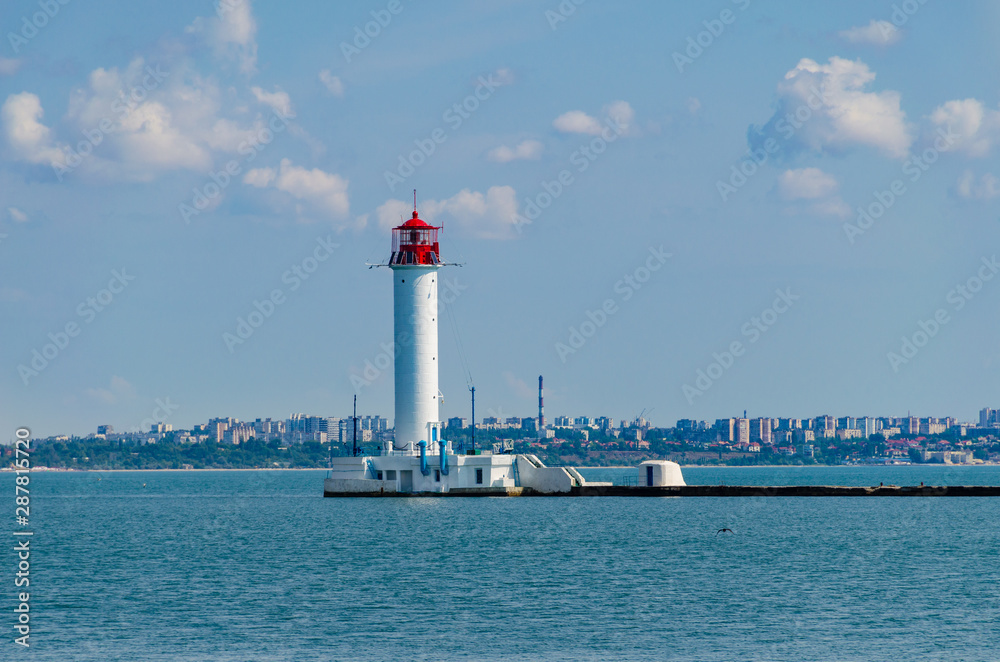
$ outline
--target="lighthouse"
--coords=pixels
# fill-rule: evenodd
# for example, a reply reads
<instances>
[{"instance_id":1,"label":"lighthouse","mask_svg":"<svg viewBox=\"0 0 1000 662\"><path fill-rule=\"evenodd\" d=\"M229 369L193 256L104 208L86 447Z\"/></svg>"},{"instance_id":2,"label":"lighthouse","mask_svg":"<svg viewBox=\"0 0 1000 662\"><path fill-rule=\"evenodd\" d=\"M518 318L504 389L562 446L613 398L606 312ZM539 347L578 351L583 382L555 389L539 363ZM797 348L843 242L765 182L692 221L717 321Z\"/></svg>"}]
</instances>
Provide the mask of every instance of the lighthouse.
<instances>
[{"instance_id":1,"label":"lighthouse","mask_svg":"<svg viewBox=\"0 0 1000 662\"><path fill-rule=\"evenodd\" d=\"M509 453L503 444L494 444L492 451L486 448L457 449L443 436L440 415L438 335L438 271L447 264L441 260L438 233L442 228L420 220L415 201L412 217L393 229L389 260L368 267L389 267L393 273L395 415L393 442L385 442L377 451L330 458L330 470L322 485L325 497L434 495L513 496L524 494L569 494L587 487L607 487L612 484L589 482L572 467L547 467L534 455ZM681 480L679 466L663 461L677 470L647 469L647 485L666 485L671 480ZM544 429L542 380L539 376L539 429Z\"/></svg>"},{"instance_id":2,"label":"lighthouse","mask_svg":"<svg viewBox=\"0 0 1000 662\"><path fill-rule=\"evenodd\" d=\"M441 428L439 417L440 393L438 383L438 271L442 266L438 238L439 227L432 226L420 219L415 204L412 218L392 230L392 250L388 264L393 273L394 336L395 350L395 433L394 450L414 449L423 440L431 452L437 451Z\"/></svg>"}]
</instances>

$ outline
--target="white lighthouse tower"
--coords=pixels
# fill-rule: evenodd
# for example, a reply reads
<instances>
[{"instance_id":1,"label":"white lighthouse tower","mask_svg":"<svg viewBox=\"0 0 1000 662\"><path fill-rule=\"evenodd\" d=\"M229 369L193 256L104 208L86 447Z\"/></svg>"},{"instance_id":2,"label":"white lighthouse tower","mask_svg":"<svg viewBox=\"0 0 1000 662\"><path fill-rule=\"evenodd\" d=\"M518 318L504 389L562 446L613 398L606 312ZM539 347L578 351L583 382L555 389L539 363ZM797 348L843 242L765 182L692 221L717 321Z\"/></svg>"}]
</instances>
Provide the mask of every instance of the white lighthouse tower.
<instances>
[{"instance_id":1,"label":"white lighthouse tower","mask_svg":"<svg viewBox=\"0 0 1000 662\"><path fill-rule=\"evenodd\" d=\"M415 204L412 217L392 230L392 252L387 262L375 266L389 267L393 273L395 384L394 440L372 455L354 453L348 457L331 457L329 474L324 481L324 496L483 495L564 494L587 487L602 488L612 484L587 482L575 469L564 467L546 467L535 455L512 455L495 446L497 453L484 449L469 449L462 453L443 437L439 409L441 397L438 385L438 272L445 264L441 259L438 238L439 228L420 220ZM649 469L648 485L666 485L667 472L654 473ZM539 421L544 428L540 377ZM680 481L680 471L677 467L674 473Z\"/></svg>"},{"instance_id":2,"label":"white lighthouse tower","mask_svg":"<svg viewBox=\"0 0 1000 662\"><path fill-rule=\"evenodd\" d=\"M410 219L392 230L392 251L388 266L392 269L394 278L395 406L395 439L392 450L403 450L416 447L423 440L431 452L437 451L440 438L438 370L438 271L442 265L437 235L440 228L428 224L419 218L415 208Z\"/></svg>"}]
</instances>

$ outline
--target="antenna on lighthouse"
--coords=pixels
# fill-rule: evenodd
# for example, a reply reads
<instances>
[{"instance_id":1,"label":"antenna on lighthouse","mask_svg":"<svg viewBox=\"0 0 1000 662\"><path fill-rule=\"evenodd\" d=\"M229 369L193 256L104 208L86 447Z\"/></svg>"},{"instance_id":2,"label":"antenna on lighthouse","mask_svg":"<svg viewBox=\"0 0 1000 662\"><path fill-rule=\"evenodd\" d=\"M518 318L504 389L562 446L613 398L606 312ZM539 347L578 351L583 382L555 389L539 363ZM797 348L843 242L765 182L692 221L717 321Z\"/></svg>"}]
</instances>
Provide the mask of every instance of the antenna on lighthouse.
<instances>
[{"instance_id":1,"label":"antenna on lighthouse","mask_svg":"<svg viewBox=\"0 0 1000 662\"><path fill-rule=\"evenodd\" d=\"M357 437L357 424L358 418L356 414L356 401L357 397L355 393L354 398L354 404L352 420L353 422L353 437L352 456L358 456Z\"/></svg>"},{"instance_id":2,"label":"antenna on lighthouse","mask_svg":"<svg viewBox=\"0 0 1000 662\"><path fill-rule=\"evenodd\" d=\"M417 196L416 189L413 190L414 204L414 212L418 211L417 210L417 206L416 197Z\"/></svg>"},{"instance_id":3,"label":"antenna on lighthouse","mask_svg":"<svg viewBox=\"0 0 1000 662\"><path fill-rule=\"evenodd\" d=\"M471 396L472 411L471 434L471 449L475 451L476 430L475 407L475 393L476 389L474 385L470 386Z\"/></svg>"}]
</instances>

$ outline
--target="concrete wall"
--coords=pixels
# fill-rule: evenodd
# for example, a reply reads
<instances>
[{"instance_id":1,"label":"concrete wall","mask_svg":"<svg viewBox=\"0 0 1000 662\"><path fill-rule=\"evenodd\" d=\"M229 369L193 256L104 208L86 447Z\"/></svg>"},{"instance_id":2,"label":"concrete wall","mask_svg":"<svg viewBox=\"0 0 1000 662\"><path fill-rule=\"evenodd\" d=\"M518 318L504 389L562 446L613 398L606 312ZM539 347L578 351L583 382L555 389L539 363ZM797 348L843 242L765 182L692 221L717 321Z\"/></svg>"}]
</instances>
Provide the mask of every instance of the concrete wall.
<instances>
[{"instance_id":1,"label":"concrete wall","mask_svg":"<svg viewBox=\"0 0 1000 662\"><path fill-rule=\"evenodd\" d=\"M653 480L652 486L660 487L665 486L682 486L686 485L683 478L680 467L677 463L666 461L653 461L642 462L637 469L639 473L638 480L638 486L647 486L648 471L647 467L651 467Z\"/></svg>"},{"instance_id":2,"label":"concrete wall","mask_svg":"<svg viewBox=\"0 0 1000 662\"><path fill-rule=\"evenodd\" d=\"M324 480L324 493L363 493L396 492L396 481L377 480L367 479L358 479L328 478Z\"/></svg>"},{"instance_id":3,"label":"concrete wall","mask_svg":"<svg viewBox=\"0 0 1000 662\"><path fill-rule=\"evenodd\" d=\"M546 467L533 456L517 455L516 462L521 487L531 489L539 492L556 493L569 492L573 485L574 481L571 475L564 469L560 467Z\"/></svg>"}]
</instances>

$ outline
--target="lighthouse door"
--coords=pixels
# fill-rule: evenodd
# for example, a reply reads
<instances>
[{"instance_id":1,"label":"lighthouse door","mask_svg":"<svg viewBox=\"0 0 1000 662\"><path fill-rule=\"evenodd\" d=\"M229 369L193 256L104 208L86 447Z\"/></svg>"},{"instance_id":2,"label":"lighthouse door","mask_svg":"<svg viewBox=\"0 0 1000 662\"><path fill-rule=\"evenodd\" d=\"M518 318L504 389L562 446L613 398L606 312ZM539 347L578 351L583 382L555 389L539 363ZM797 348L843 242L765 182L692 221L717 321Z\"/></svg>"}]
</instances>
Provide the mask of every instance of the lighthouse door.
<instances>
[{"instance_id":1,"label":"lighthouse door","mask_svg":"<svg viewBox=\"0 0 1000 662\"><path fill-rule=\"evenodd\" d=\"M408 493L413 491L413 470L400 471L400 491L404 493Z\"/></svg>"}]
</instances>

